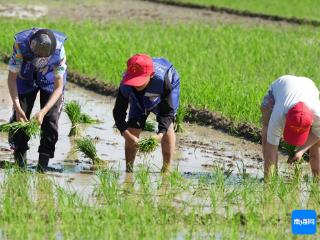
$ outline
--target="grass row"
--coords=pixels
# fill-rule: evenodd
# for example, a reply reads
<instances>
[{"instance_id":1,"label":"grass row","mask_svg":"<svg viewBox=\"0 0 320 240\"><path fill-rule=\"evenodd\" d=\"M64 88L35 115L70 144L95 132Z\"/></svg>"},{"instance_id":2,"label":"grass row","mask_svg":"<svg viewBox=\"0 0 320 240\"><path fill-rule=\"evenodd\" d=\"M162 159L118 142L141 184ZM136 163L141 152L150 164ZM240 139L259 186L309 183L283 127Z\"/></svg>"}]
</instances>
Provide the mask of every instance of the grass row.
<instances>
[{"instance_id":1,"label":"grass row","mask_svg":"<svg viewBox=\"0 0 320 240\"><path fill-rule=\"evenodd\" d=\"M273 15L277 15L287 17L293 17L320 20L320 5L319 1L315 0L307 0L303 1L297 0L244 0L236 0L238 1L230 0L175 0L173 1L180 2L198 4L200 5L209 6L225 7L244 11L248 11L257 13L261 13Z\"/></svg>"},{"instance_id":2,"label":"grass row","mask_svg":"<svg viewBox=\"0 0 320 240\"><path fill-rule=\"evenodd\" d=\"M132 179L121 184L119 172L105 171L97 173L98 180L93 195L89 195L90 202L85 196L73 192L72 187L61 187L45 175L39 175L16 171L12 169L6 170L3 174L3 180L0 184L0 237L6 239L146 239L285 239L296 239L291 233L291 212L295 209L314 209L319 212L320 200L320 192L319 185L301 180L298 173L291 180L275 177L266 185L256 179L245 178L239 183L231 184L230 177L225 176L222 170L216 169L210 175L201 177L198 181L187 180L177 171L166 177L159 177L151 176L147 168L140 168Z\"/></svg>"},{"instance_id":3,"label":"grass row","mask_svg":"<svg viewBox=\"0 0 320 240\"><path fill-rule=\"evenodd\" d=\"M214 27L207 25L194 24L190 25L165 25L158 23L137 24L133 23L113 23L108 24L84 22L80 24L67 21L49 22L45 21L11 20L0 19L0 25L4 26L0 32L0 52L11 53L14 33L33 26L40 26L59 30L66 33L70 39L66 42L66 47L69 69L101 79L115 85L119 84L123 72L126 66L126 60L132 55L139 52L147 53L153 56L162 56L170 60L181 75L181 102L183 106L190 104L200 108L205 107L213 111L220 112L224 115L237 121L258 124L260 115L259 107L262 97L266 93L270 83L280 76L286 74L308 76L318 84L320 83L320 70L318 62L320 53L319 42L319 30L309 27L288 27L284 28L274 27L243 27L235 25L223 25Z\"/></svg>"}]
</instances>

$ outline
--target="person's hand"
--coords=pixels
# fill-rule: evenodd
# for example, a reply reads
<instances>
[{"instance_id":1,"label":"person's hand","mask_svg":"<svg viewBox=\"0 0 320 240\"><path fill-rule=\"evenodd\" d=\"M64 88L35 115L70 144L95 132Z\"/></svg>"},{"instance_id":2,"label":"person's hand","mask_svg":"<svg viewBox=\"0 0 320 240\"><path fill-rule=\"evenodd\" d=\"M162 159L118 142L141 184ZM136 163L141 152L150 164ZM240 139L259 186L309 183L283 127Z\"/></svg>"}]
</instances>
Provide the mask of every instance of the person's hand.
<instances>
[{"instance_id":1,"label":"person's hand","mask_svg":"<svg viewBox=\"0 0 320 240\"><path fill-rule=\"evenodd\" d=\"M40 110L39 112L35 114L33 118L36 119L40 126L42 124L44 116L45 116L44 112L43 112Z\"/></svg>"},{"instance_id":2,"label":"person's hand","mask_svg":"<svg viewBox=\"0 0 320 240\"><path fill-rule=\"evenodd\" d=\"M16 119L16 121L21 122L27 122L28 120L26 116L24 111L20 108L16 108L18 109L15 109Z\"/></svg>"},{"instance_id":3,"label":"person's hand","mask_svg":"<svg viewBox=\"0 0 320 240\"><path fill-rule=\"evenodd\" d=\"M138 141L139 139L128 131L129 130L127 130L123 132L123 136L127 142L131 145L136 145L136 146L138 145Z\"/></svg>"},{"instance_id":4,"label":"person's hand","mask_svg":"<svg viewBox=\"0 0 320 240\"><path fill-rule=\"evenodd\" d=\"M300 160L303 156L304 152L300 151L299 151L295 153L294 156L288 159L287 163L291 164L295 162Z\"/></svg>"}]
</instances>

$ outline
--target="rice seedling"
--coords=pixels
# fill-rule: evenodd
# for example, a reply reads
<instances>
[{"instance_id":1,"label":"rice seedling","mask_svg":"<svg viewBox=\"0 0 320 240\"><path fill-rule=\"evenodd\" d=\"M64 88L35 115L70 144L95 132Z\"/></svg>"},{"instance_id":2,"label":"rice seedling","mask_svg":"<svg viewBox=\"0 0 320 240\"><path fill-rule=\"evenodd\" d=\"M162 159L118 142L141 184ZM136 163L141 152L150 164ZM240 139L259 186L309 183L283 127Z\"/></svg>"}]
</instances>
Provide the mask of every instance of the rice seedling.
<instances>
[{"instance_id":1,"label":"rice seedling","mask_svg":"<svg viewBox=\"0 0 320 240\"><path fill-rule=\"evenodd\" d=\"M211 238L218 235L224 239L276 239L280 237L284 239L295 239L296 236L289 234L291 229L290 216L293 209L320 209L319 185L311 182L304 188L304 192L300 194L301 182L295 181L287 182L279 176L275 176L273 181L263 184L257 179L250 177L235 183L229 182L224 174L223 169L218 168L214 171L212 180L188 180L175 171L164 180L162 176L156 176L152 174L144 167L134 175L134 187L129 191L123 191L121 171L105 170L97 172L98 181L94 181L94 189L91 195L88 188L84 191L74 191L73 187L61 186L46 175L39 176L25 172L5 170L3 179L0 183L1 194L0 203L0 227L7 238L14 239L22 237L36 239L41 239L45 236L49 238L55 238L58 232L61 237L69 239L79 238L86 239L99 239L112 238L117 239L122 236L130 236L135 239L174 239L179 238L196 239ZM100 229L101 225L105 226L103 231L92 231L92 229ZM158 182L169 181L158 188ZM85 193L96 197L87 199ZM319 239L319 232L314 236Z\"/></svg>"},{"instance_id":2,"label":"rice seedling","mask_svg":"<svg viewBox=\"0 0 320 240\"><path fill-rule=\"evenodd\" d=\"M89 137L83 137L85 138L77 139L75 141L75 145L76 151L77 151L83 154L83 156L92 160L94 166L95 165L99 165L103 161L98 157L95 144L95 140Z\"/></svg>"},{"instance_id":3,"label":"rice seedling","mask_svg":"<svg viewBox=\"0 0 320 240\"><path fill-rule=\"evenodd\" d=\"M150 121L146 121L145 125L143 130L145 131L154 132L156 129L156 127L154 123Z\"/></svg>"},{"instance_id":4,"label":"rice seedling","mask_svg":"<svg viewBox=\"0 0 320 240\"><path fill-rule=\"evenodd\" d=\"M65 111L67 114L71 122L71 129L69 133L69 136L74 136L79 135L79 131L78 126L80 124L81 116L81 111L80 106L76 101L72 101L65 104Z\"/></svg>"},{"instance_id":5,"label":"rice seedling","mask_svg":"<svg viewBox=\"0 0 320 240\"><path fill-rule=\"evenodd\" d=\"M29 120L31 121L25 122L17 122L7 123L0 125L0 132L6 132L11 134L15 134L18 130L20 130L24 131L27 136L31 138L40 134L41 130L39 123L34 119Z\"/></svg>"},{"instance_id":6,"label":"rice seedling","mask_svg":"<svg viewBox=\"0 0 320 240\"><path fill-rule=\"evenodd\" d=\"M82 124L88 124L97 123L98 121L92 118L88 115L84 113L81 112L81 107L79 103L75 101L71 101L65 104L65 111L67 114L71 122L71 129L69 133L69 136L75 136L79 135L79 125Z\"/></svg>"},{"instance_id":7,"label":"rice seedling","mask_svg":"<svg viewBox=\"0 0 320 240\"><path fill-rule=\"evenodd\" d=\"M159 145L157 141L154 137L150 137L139 140L138 145L138 151L145 154L153 152L158 146Z\"/></svg>"},{"instance_id":8,"label":"rice seedling","mask_svg":"<svg viewBox=\"0 0 320 240\"><path fill-rule=\"evenodd\" d=\"M99 120L95 119L94 119L87 114L83 113L81 113L80 122L81 123L86 124L90 124L99 123Z\"/></svg>"},{"instance_id":9,"label":"rice seedling","mask_svg":"<svg viewBox=\"0 0 320 240\"><path fill-rule=\"evenodd\" d=\"M296 146L291 145L286 143L287 142L282 142L282 146L281 146L284 151L288 154L288 163L291 163L291 159L293 158L296 153L297 149ZM299 164L303 162L308 159L308 156L306 152L302 157L302 158L295 162L295 164Z\"/></svg>"}]
</instances>

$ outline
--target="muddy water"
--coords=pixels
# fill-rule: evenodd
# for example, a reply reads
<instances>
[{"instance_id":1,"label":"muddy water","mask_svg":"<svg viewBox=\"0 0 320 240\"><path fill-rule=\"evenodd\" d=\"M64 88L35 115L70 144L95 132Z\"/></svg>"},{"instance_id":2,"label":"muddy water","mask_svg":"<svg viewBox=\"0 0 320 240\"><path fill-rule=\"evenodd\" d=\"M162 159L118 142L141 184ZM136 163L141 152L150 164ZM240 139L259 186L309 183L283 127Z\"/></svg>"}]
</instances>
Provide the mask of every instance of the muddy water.
<instances>
[{"instance_id":1,"label":"muddy water","mask_svg":"<svg viewBox=\"0 0 320 240\"><path fill-rule=\"evenodd\" d=\"M244 174L248 174L259 177L263 177L263 165L261 153L261 146L241 139L232 137L221 132L211 129L194 125L187 125L185 133L178 134L177 138L176 151L174 158L173 168L178 169L186 178L197 178L203 175L209 174L215 166L223 167L224 170L231 172L235 176L240 176ZM72 84L68 84L65 93L65 101L77 100L81 105L83 111L93 117L102 121L101 123L88 126L82 129L82 136L89 136L98 139L97 146L97 151L100 157L116 170L121 172L121 180L126 181L125 169L124 140L116 129L113 128L114 123L112 113L114 98L104 97L78 87ZM89 170L91 165L90 161L74 151L74 140L68 137L69 130L71 125L66 113L63 112L59 121L60 134L56 149L55 157L50 160L50 166L61 172L53 172L48 174L53 176L59 184L70 186L77 191L90 193L97 180L94 174L90 174ZM7 122L12 112L11 102L6 85L7 73L6 66L2 65L0 69L0 123ZM151 172L157 174L161 168L162 162L161 148L158 148L152 155L147 158L143 156L137 156L135 167L141 164L149 164ZM39 143L39 138L35 138L30 141L30 149L27 156L30 169L36 166L38 155L37 150ZM1 160L12 161L12 155L7 142L6 134L0 134L0 154ZM39 109L39 101L37 98L33 114ZM285 157L281 156L281 160L283 163ZM151 133L143 133L144 136Z\"/></svg>"}]
</instances>

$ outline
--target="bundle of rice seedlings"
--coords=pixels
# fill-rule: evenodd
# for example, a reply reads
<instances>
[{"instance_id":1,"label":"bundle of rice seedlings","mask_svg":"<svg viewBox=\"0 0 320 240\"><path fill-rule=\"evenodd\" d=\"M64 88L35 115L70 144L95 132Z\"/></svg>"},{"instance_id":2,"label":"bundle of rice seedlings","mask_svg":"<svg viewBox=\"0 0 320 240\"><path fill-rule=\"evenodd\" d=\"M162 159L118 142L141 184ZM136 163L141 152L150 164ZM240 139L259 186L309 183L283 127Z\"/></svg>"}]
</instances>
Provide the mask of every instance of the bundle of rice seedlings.
<instances>
[{"instance_id":1,"label":"bundle of rice seedlings","mask_svg":"<svg viewBox=\"0 0 320 240\"><path fill-rule=\"evenodd\" d=\"M77 151L82 153L84 157L91 159L94 165L99 164L103 161L98 157L95 144L94 139L93 139L89 137L83 137L85 138L78 139L75 141L76 145L75 146Z\"/></svg>"},{"instance_id":2,"label":"bundle of rice seedlings","mask_svg":"<svg viewBox=\"0 0 320 240\"><path fill-rule=\"evenodd\" d=\"M145 125L143 130L146 131L153 132L157 129L156 128L153 122L149 121L146 121Z\"/></svg>"},{"instance_id":3,"label":"bundle of rice seedlings","mask_svg":"<svg viewBox=\"0 0 320 240\"><path fill-rule=\"evenodd\" d=\"M79 135L79 130L78 128L79 124L83 124L81 123L88 124L96 123L98 122L97 120L92 118L88 115L83 113L81 113L81 108L78 102L74 101L69 101L71 102L66 103L65 107L65 111L67 114L71 122L71 129L69 135L70 136L75 136Z\"/></svg>"},{"instance_id":4,"label":"bundle of rice seedlings","mask_svg":"<svg viewBox=\"0 0 320 240\"><path fill-rule=\"evenodd\" d=\"M158 143L157 141L154 137L151 137L143 139L138 142L138 151L142 153L150 153L154 151L158 147Z\"/></svg>"},{"instance_id":5,"label":"bundle of rice seedlings","mask_svg":"<svg viewBox=\"0 0 320 240\"><path fill-rule=\"evenodd\" d=\"M99 120L91 118L90 116L84 113L81 113L80 122L80 123L87 124L91 124L98 123L99 121Z\"/></svg>"},{"instance_id":6,"label":"bundle of rice seedlings","mask_svg":"<svg viewBox=\"0 0 320 240\"><path fill-rule=\"evenodd\" d=\"M69 133L69 136L75 136L79 134L78 125L80 124L81 114L81 109L79 104L75 101L71 101L71 102L66 103L65 107L65 111L67 114L71 122L71 129Z\"/></svg>"},{"instance_id":7,"label":"bundle of rice seedlings","mask_svg":"<svg viewBox=\"0 0 320 240\"><path fill-rule=\"evenodd\" d=\"M29 120L31 121L25 122L17 122L7 123L0 125L0 132L6 132L14 135L18 130L20 130L24 131L26 135L30 137L30 138L40 134L41 130L40 126L37 120L33 119Z\"/></svg>"},{"instance_id":8,"label":"bundle of rice seedlings","mask_svg":"<svg viewBox=\"0 0 320 240\"><path fill-rule=\"evenodd\" d=\"M288 155L288 162L289 163L291 163L291 161L289 161L290 160L294 157L295 154L297 149L296 148L295 146L291 145L288 144L284 142L283 147L283 148ZM304 153L304 156L302 158L297 161L296 162L296 163L300 163L304 161L306 156Z\"/></svg>"},{"instance_id":9,"label":"bundle of rice seedlings","mask_svg":"<svg viewBox=\"0 0 320 240\"><path fill-rule=\"evenodd\" d=\"M286 143L284 147L285 149L285 150L287 153L289 157L290 158L291 158L295 155L296 147L292 145L287 144Z\"/></svg>"}]
</instances>

